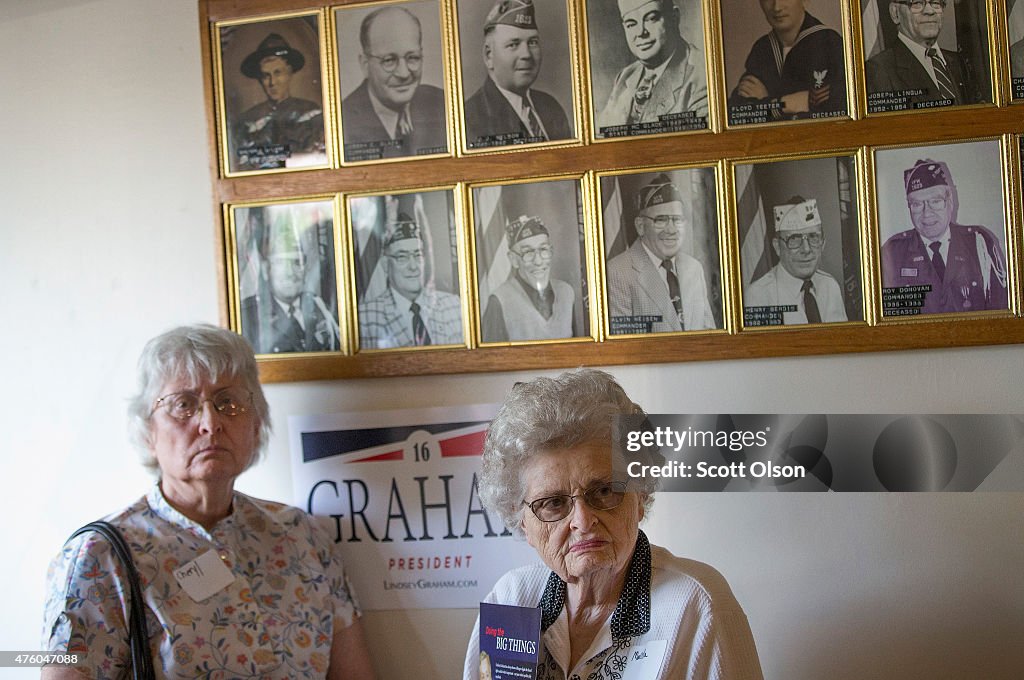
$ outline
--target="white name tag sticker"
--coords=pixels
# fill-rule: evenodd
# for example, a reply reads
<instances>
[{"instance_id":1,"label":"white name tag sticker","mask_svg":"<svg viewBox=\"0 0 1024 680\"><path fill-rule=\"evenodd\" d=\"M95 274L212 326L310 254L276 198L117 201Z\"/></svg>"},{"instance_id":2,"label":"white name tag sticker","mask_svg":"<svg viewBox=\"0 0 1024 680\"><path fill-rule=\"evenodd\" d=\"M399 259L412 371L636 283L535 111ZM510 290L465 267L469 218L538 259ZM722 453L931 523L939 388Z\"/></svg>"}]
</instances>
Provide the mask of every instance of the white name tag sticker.
<instances>
[{"instance_id":1,"label":"white name tag sticker","mask_svg":"<svg viewBox=\"0 0 1024 680\"><path fill-rule=\"evenodd\" d=\"M201 602L229 585L235 580L235 576L229 568L224 564L216 551L211 549L192 561L174 570L174 575L179 584L194 601Z\"/></svg>"},{"instance_id":2,"label":"white name tag sticker","mask_svg":"<svg viewBox=\"0 0 1024 680\"><path fill-rule=\"evenodd\" d=\"M628 655L628 659L621 680L656 680L661 669L668 641L661 640L649 642L645 644L638 644L620 651Z\"/></svg>"}]
</instances>

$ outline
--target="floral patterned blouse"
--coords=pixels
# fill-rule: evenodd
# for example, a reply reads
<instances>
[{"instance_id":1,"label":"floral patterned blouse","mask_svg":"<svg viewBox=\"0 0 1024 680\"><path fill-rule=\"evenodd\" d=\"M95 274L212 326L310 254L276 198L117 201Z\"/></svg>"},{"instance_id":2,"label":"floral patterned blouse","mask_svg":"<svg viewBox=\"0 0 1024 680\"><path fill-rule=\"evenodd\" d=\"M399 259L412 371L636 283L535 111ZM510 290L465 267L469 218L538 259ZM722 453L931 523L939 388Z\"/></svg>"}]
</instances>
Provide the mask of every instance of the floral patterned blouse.
<instances>
[{"instance_id":1,"label":"floral patterned blouse","mask_svg":"<svg viewBox=\"0 0 1024 680\"><path fill-rule=\"evenodd\" d=\"M129 545L140 576L153 657L158 676L170 678L325 678L335 626L348 627L359 612L332 537L314 518L295 508L235 493L231 513L209 532L168 505L157 484L147 495L122 512L106 518L121 531ZM121 570L107 540L92 532L70 541L50 565L43 635L43 649L85 655L76 669L86 677L99 679L125 677L130 670L126 620L127 587L123 585ZM213 549L234 577L231 583L197 603L180 585L173 572Z\"/></svg>"}]
</instances>

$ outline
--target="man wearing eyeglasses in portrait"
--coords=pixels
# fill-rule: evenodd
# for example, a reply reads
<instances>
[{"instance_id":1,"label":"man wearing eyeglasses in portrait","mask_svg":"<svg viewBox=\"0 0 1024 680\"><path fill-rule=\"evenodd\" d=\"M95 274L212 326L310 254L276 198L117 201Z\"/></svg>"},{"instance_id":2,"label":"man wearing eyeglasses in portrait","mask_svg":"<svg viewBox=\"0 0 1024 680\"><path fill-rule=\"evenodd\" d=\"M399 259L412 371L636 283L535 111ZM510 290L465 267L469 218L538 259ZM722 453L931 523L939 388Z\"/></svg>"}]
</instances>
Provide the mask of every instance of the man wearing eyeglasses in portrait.
<instances>
[{"instance_id":1,"label":"man wearing eyeglasses in portrait","mask_svg":"<svg viewBox=\"0 0 1024 680\"><path fill-rule=\"evenodd\" d=\"M512 270L509 278L496 288L487 301L481 324L482 342L501 342L567 338L579 335L576 322L576 294L571 284L551 277L553 252L548 229L539 217L523 215L506 225L509 258Z\"/></svg>"},{"instance_id":2,"label":"man wearing eyeglasses in portrait","mask_svg":"<svg viewBox=\"0 0 1024 680\"><path fill-rule=\"evenodd\" d=\"M444 95L442 89L421 82L424 64L422 44L422 30L419 18L404 7L388 6L372 11L362 20L359 31L361 50L358 61L365 79L341 102L344 157L347 162L448 152Z\"/></svg>"},{"instance_id":3,"label":"man wearing eyeglasses in portrait","mask_svg":"<svg viewBox=\"0 0 1024 680\"><path fill-rule=\"evenodd\" d=\"M887 10L898 31L896 39L891 46L868 59L864 66L868 98L869 112L975 104L983 100L967 65L957 52L939 47L938 43L945 14L952 11L947 0L891 0ZM987 68L986 64L978 64L978 68Z\"/></svg>"},{"instance_id":4,"label":"man wearing eyeglasses in portrait","mask_svg":"<svg viewBox=\"0 0 1024 680\"><path fill-rule=\"evenodd\" d=\"M841 288L835 278L819 268L825 240L816 200L795 196L785 203L774 207L774 235L771 243L779 261L772 269L745 288L743 293L745 309L749 315L753 309L766 323L749 323L752 325L791 325L848 321Z\"/></svg>"},{"instance_id":5,"label":"man wearing eyeglasses in portrait","mask_svg":"<svg viewBox=\"0 0 1024 680\"><path fill-rule=\"evenodd\" d=\"M640 189L637 199L638 212L634 222L638 237L626 251L612 258L608 264L607 275L610 334L653 333L716 328L710 304L702 264L683 249L692 241L691 227L684 213L684 198L665 173L660 173Z\"/></svg>"},{"instance_id":6,"label":"man wearing eyeglasses in portrait","mask_svg":"<svg viewBox=\"0 0 1024 680\"><path fill-rule=\"evenodd\" d=\"M1006 262L1002 243L987 227L957 224L958 196L948 166L945 162L923 159L904 172L907 205L914 228L892 235L882 247L883 300L890 294L920 293L924 299L917 305L903 305L902 311L923 314L1008 309Z\"/></svg>"},{"instance_id":7,"label":"man wearing eyeglasses in portrait","mask_svg":"<svg viewBox=\"0 0 1024 680\"><path fill-rule=\"evenodd\" d=\"M307 280L306 255L302 247L300 230L285 219L280 219L265 231L260 241L260 276L257 293L241 301L242 335L250 342L257 353L336 351L340 346L340 332L335 312L331 311L323 299L308 289Z\"/></svg>"},{"instance_id":8,"label":"man wearing eyeglasses in portrait","mask_svg":"<svg viewBox=\"0 0 1024 680\"><path fill-rule=\"evenodd\" d=\"M431 284L426 283L424 242L422 238L420 225L409 215L399 212L394 223L389 225L385 239L381 263L387 278L387 287L378 296L359 304L360 349L380 349L404 347L463 344L463 331L460 297L438 290Z\"/></svg>"}]
</instances>

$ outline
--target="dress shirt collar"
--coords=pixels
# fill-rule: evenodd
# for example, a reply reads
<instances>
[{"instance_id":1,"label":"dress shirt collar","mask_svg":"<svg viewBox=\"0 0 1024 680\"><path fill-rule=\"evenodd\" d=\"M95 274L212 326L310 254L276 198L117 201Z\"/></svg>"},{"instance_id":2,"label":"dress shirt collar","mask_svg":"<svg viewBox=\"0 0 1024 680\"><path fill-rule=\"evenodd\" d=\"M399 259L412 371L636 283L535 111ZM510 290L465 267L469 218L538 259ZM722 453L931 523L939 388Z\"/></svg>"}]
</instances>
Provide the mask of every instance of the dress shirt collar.
<instances>
[{"instance_id":1,"label":"dress shirt collar","mask_svg":"<svg viewBox=\"0 0 1024 680\"><path fill-rule=\"evenodd\" d=\"M180 527L209 540L213 540L212 532L206 530L203 526L187 517L170 505L163 494L158 480L151 488L147 495L147 502L153 513L162 519L176 526ZM236 492L233 496L230 514L215 525L214 531L234 523L234 517L235 507L239 497Z\"/></svg>"},{"instance_id":2,"label":"dress shirt collar","mask_svg":"<svg viewBox=\"0 0 1024 680\"><path fill-rule=\"evenodd\" d=\"M524 100L533 109L536 120L546 139L547 137L547 132L540 118L540 115L535 106L530 95L530 90L527 90L526 95L520 95L505 89L500 86L492 78L492 81L497 89L508 102L515 112L517 116L525 126L529 129L529 123L528 118L524 109Z\"/></svg>"},{"instance_id":3,"label":"dress shirt collar","mask_svg":"<svg viewBox=\"0 0 1024 680\"><path fill-rule=\"evenodd\" d=\"M554 292L550 282L544 290L539 292L536 288L525 281L520 277L517 270L515 278L524 291L534 308L540 311L545 308L545 302L547 302L547 309L553 308L554 298Z\"/></svg>"},{"instance_id":4,"label":"dress shirt collar","mask_svg":"<svg viewBox=\"0 0 1024 680\"><path fill-rule=\"evenodd\" d=\"M776 268L776 284L780 300L800 300L805 279L795 277L779 263ZM818 270L816 268L809 279L814 283L814 276Z\"/></svg>"},{"instance_id":5,"label":"dress shirt collar","mask_svg":"<svg viewBox=\"0 0 1024 680\"><path fill-rule=\"evenodd\" d=\"M921 239L926 256L930 259L932 255L930 244L934 242L940 242L940 252L944 262L948 263L949 247L951 236L949 226L944 233L936 239L927 239L918 232L919 239Z\"/></svg>"},{"instance_id":6,"label":"dress shirt collar","mask_svg":"<svg viewBox=\"0 0 1024 680\"><path fill-rule=\"evenodd\" d=\"M394 110L381 103L368 85L367 89L372 107L391 139L395 139L394 135L398 124L400 112ZM406 104L404 108L407 112L410 106Z\"/></svg>"},{"instance_id":7,"label":"dress shirt collar","mask_svg":"<svg viewBox=\"0 0 1024 680\"><path fill-rule=\"evenodd\" d=\"M931 59L926 53L929 48L925 47L905 36L902 32L898 32L898 37L925 69L932 81L938 85L933 64ZM938 59L946 66L946 62L943 54L937 43L931 47L935 49Z\"/></svg>"}]
</instances>

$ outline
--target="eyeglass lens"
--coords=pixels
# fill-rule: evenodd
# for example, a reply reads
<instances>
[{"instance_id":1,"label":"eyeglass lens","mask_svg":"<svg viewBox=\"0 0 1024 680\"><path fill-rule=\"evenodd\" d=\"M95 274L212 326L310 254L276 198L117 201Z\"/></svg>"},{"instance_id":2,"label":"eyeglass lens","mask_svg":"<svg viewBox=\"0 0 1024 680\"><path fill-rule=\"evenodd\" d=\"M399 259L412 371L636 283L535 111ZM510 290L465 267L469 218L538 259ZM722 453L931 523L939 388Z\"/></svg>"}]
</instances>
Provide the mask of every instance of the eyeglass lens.
<instances>
[{"instance_id":1,"label":"eyeglass lens","mask_svg":"<svg viewBox=\"0 0 1024 680\"><path fill-rule=\"evenodd\" d=\"M589 507L596 510L606 510L614 508L621 504L625 495L625 484L621 482L609 482L592 487L581 494L575 495L561 494L543 498L537 499L527 504L538 519L545 522L551 522L560 520L568 516L571 512L576 498L582 498Z\"/></svg>"}]
</instances>

